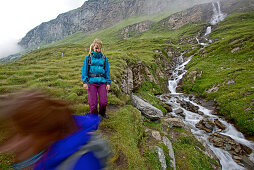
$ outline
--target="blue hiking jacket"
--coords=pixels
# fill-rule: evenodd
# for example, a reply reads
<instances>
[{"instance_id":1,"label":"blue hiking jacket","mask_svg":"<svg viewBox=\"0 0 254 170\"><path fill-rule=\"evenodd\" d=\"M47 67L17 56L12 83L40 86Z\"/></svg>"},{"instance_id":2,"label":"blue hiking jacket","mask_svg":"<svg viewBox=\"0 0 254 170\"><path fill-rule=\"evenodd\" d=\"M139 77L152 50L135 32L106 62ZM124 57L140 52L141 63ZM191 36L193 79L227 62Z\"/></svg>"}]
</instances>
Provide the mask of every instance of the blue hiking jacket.
<instances>
[{"instance_id":1,"label":"blue hiking jacket","mask_svg":"<svg viewBox=\"0 0 254 170\"><path fill-rule=\"evenodd\" d=\"M98 127L100 120L99 116L96 114L88 114L84 116L79 115L75 115L73 116L74 120L79 128L79 130L73 134L65 138L54 143L39 161L36 165L34 169L37 170L57 170L58 166L65 160L70 156L79 150L79 148L87 144L90 139L93 135L91 132L95 131ZM86 154L82 155L79 159L75 164L73 170L98 170L103 168L103 166L99 159L95 156L93 152L87 152Z\"/></svg>"},{"instance_id":2,"label":"blue hiking jacket","mask_svg":"<svg viewBox=\"0 0 254 170\"><path fill-rule=\"evenodd\" d=\"M92 51L91 53L92 57L90 68L90 72L88 69L88 61L89 55L87 55L84 61L82 69L82 79L83 83L93 83L98 84L105 83L109 84L111 83L110 76L110 72L109 63L107 58L106 56L105 67L105 71L103 65L104 65L103 58L102 59L103 54L101 53L102 52L98 53ZM105 74L105 77L90 77L88 76L89 72L95 74Z\"/></svg>"}]
</instances>

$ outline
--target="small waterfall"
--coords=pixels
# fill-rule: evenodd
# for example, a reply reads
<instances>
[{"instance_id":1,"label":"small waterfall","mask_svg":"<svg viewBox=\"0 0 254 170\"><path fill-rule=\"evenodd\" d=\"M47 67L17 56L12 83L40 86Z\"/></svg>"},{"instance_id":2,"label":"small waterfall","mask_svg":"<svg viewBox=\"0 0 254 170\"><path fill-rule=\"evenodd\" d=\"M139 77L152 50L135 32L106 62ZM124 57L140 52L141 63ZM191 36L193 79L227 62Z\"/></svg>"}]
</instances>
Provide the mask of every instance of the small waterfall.
<instances>
[{"instance_id":1,"label":"small waterfall","mask_svg":"<svg viewBox=\"0 0 254 170\"><path fill-rule=\"evenodd\" d=\"M215 3L217 4L217 9L216 6L214 3L212 3L213 7L213 15L210 21L211 26L212 25L215 25L221 21L225 19L224 18L227 16L221 12L220 3L220 2Z\"/></svg>"},{"instance_id":2,"label":"small waterfall","mask_svg":"<svg viewBox=\"0 0 254 170\"><path fill-rule=\"evenodd\" d=\"M197 42L197 43L203 46L207 46L209 44L207 43L200 43L199 39L197 37L195 38ZM209 42L210 42L210 41L209 40Z\"/></svg>"},{"instance_id":3,"label":"small waterfall","mask_svg":"<svg viewBox=\"0 0 254 170\"><path fill-rule=\"evenodd\" d=\"M176 69L174 70L170 79L168 82L168 89L170 90L171 94L176 94L176 88L179 82L187 71L183 69L185 68L185 67L191 59L193 57L188 58L187 61L183 62L183 57L184 53L182 53L177 59L176 65Z\"/></svg>"},{"instance_id":4,"label":"small waterfall","mask_svg":"<svg viewBox=\"0 0 254 170\"><path fill-rule=\"evenodd\" d=\"M213 9L213 14L211 19L210 22L211 25L215 25L221 21L224 20L225 16L226 18L226 14L223 14L221 11L220 2L217 2L215 5L215 3L212 3ZM196 36L196 39L197 43L203 46L207 46L210 43L212 43L212 40L206 38L207 35L211 33L212 29L211 26L208 26L204 35L205 38L204 39L209 43L205 43L201 42L201 44L199 40ZM217 8L216 5L216 4L217 4Z\"/></svg>"},{"instance_id":5,"label":"small waterfall","mask_svg":"<svg viewBox=\"0 0 254 170\"><path fill-rule=\"evenodd\" d=\"M206 30L206 32L204 36L205 36L211 33L211 26L208 26Z\"/></svg>"}]
</instances>

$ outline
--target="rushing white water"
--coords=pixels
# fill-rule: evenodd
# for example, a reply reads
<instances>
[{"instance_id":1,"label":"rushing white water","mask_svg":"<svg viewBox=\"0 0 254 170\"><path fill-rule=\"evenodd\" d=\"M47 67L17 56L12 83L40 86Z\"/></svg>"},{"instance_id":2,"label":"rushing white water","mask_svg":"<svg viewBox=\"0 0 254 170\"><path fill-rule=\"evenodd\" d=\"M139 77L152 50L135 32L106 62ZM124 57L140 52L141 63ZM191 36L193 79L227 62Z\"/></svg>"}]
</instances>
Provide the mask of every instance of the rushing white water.
<instances>
[{"instance_id":1,"label":"rushing white water","mask_svg":"<svg viewBox=\"0 0 254 170\"><path fill-rule=\"evenodd\" d=\"M197 43L203 46L207 46L209 44L207 43L200 43L199 39L196 37L196 39Z\"/></svg>"},{"instance_id":2,"label":"rushing white water","mask_svg":"<svg viewBox=\"0 0 254 170\"><path fill-rule=\"evenodd\" d=\"M232 156L229 152L222 149L214 146L210 143L208 139L209 135L208 133L195 127L196 124L205 117L209 117L210 120L218 119L222 123L227 127L223 132L220 132L218 128L215 128L213 132L225 135L230 137L237 142L250 148L254 151L254 143L249 141L245 139L243 134L235 129L234 126L227 122L223 119L215 115L211 114L213 110L210 110L192 101L187 97L180 93L176 93L176 89L179 82L183 77L186 72L185 67L191 59L193 57L189 57L185 62L183 59L183 53L178 58L176 62L176 67L171 76L169 82L168 88L171 93L169 94L159 96L161 100L171 105L173 110L172 115L179 118L183 120L184 123L190 127L193 134L197 137L201 139L206 142L206 143L218 158L220 161L223 170L241 170L246 168L239 165L233 160ZM189 102L195 106L198 106L198 111L204 112L204 115L200 115L200 114L189 111L183 108L180 103L182 101ZM182 109L185 116L184 118L174 112L179 109ZM249 157L250 160L254 161L254 154L251 154Z\"/></svg>"},{"instance_id":3,"label":"rushing white water","mask_svg":"<svg viewBox=\"0 0 254 170\"><path fill-rule=\"evenodd\" d=\"M227 14L223 14L221 11L220 2L217 2L215 5L215 3L212 3L213 7L213 15L210 21L211 26L212 25L215 25L221 21L225 19L226 15ZM216 5L216 4L217 4L217 8Z\"/></svg>"},{"instance_id":4,"label":"rushing white water","mask_svg":"<svg viewBox=\"0 0 254 170\"><path fill-rule=\"evenodd\" d=\"M206 30L206 32L204 36L205 36L211 33L211 26L208 26Z\"/></svg>"},{"instance_id":5,"label":"rushing white water","mask_svg":"<svg viewBox=\"0 0 254 170\"><path fill-rule=\"evenodd\" d=\"M183 62L183 54L185 53L183 53L177 58L176 67L176 68L172 74L172 76L170 80L168 82L168 89L170 90L171 94L172 94L176 93L176 89L178 82L179 84L180 78L181 80L183 76L187 71L184 70L185 65L189 63L188 62L191 60L191 56L187 61Z\"/></svg>"}]
</instances>

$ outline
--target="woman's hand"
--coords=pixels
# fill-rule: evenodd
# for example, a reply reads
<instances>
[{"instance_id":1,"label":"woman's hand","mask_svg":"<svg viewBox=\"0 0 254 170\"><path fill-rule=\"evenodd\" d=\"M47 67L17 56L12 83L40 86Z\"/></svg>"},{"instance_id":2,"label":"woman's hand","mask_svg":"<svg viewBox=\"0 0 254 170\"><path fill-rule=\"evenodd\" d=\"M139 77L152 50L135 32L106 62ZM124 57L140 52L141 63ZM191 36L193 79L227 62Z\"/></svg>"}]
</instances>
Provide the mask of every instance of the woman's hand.
<instances>
[{"instance_id":1,"label":"woman's hand","mask_svg":"<svg viewBox=\"0 0 254 170\"><path fill-rule=\"evenodd\" d=\"M83 87L85 90L88 90L88 85L89 84L85 83L84 82Z\"/></svg>"},{"instance_id":2,"label":"woman's hand","mask_svg":"<svg viewBox=\"0 0 254 170\"><path fill-rule=\"evenodd\" d=\"M109 83L106 87L107 91L111 90L110 89L110 87Z\"/></svg>"}]
</instances>

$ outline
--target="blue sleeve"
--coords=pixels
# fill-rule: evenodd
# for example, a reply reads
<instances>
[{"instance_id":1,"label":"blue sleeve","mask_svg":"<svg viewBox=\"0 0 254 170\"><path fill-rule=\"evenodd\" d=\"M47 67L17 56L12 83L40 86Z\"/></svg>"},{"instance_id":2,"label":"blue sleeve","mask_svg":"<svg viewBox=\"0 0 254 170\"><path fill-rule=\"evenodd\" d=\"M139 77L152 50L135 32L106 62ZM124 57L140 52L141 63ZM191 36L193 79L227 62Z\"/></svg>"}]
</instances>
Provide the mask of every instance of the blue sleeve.
<instances>
[{"instance_id":1,"label":"blue sleeve","mask_svg":"<svg viewBox=\"0 0 254 170\"><path fill-rule=\"evenodd\" d=\"M88 61L89 55L87 56L86 57L83 64L82 71L82 79L83 83L88 83L88 79L89 81L88 76Z\"/></svg>"},{"instance_id":2,"label":"blue sleeve","mask_svg":"<svg viewBox=\"0 0 254 170\"><path fill-rule=\"evenodd\" d=\"M105 68L106 78L106 82L107 84L111 84L110 73L109 62L107 58L106 57Z\"/></svg>"}]
</instances>

